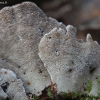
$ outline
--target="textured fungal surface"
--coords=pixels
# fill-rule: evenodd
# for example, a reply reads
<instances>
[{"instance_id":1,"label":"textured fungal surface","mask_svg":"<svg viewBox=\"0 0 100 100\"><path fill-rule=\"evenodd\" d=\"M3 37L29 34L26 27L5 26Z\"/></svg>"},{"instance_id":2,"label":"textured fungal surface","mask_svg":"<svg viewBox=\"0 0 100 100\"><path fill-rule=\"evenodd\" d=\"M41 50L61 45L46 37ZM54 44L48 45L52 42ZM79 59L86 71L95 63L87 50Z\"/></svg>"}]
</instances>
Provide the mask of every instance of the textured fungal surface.
<instances>
[{"instance_id":1,"label":"textured fungal surface","mask_svg":"<svg viewBox=\"0 0 100 100\"><path fill-rule=\"evenodd\" d=\"M2 100L6 100L8 96L7 95L3 90L0 85L0 99Z\"/></svg>"},{"instance_id":2,"label":"textured fungal surface","mask_svg":"<svg viewBox=\"0 0 100 100\"><path fill-rule=\"evenodd\" d=\"M14 74L11 70L3 69L4 68L0 69L0 100L7 100L7 98L11 100L28 100L25 92L25 89L24 89L22 81L19 79L17 79L15 73Z\"/></svg>"},{"instance_id":3,"label":"textured fungal surface","mask_svg":"<svg viewBox=\"0 0 100 100\"><path fill-rule=\"evenodd\" d=\"M82 42L84 41L78 39L75 37L77 29L70 25L69 24L66 28L67 32L61 28L55 28L49 32L50 33L44 35L44 36L41 40L39 46L39 55L41 59L44 63L44 65L47 69L51 77L52 82L55 84L56 84L56 88L58 93L61 92L68 92L75 91L73 92L80 91L84 91L84 89L87 83L87 80L92 80L93 82L93 88L91 92L91 94L92 94L96 95L97 93L98 86L97 83L97 78L99 78L100 76L100 46L97 42L92 40L92 38L90 34L87 35L87 40L86 42Z\"/></svg>"},{"instance_id":4,"label":"textured fungal surface","mask_svg":"<svg viewBox=\"0 0 100 100\"><path fill-rule=\"evenodd\" d=\"M55 27L60 27L65 30L66 30L65 26L61 23L59 23L54 19L46 17L46 15L33 3L29 2L25 2L11 7L7 7L3 8L0 12L0 68L6 68L12 70L15 74L16 72L17 77L21 79L23 82L27 93L32 93L38 95L40 95L42 90L46 87L50 85L51 82L50 77L47 71L38 55L38 45L40 41L44 34L49 32L50 31Z\"/></svg>"},{"instance_id":5,"label":"textured fungal surface","mask_svg":"<svg viewBox=\"0 0 100 100\"><path fill-rule=\"evenodd\" d=\"M93 84L93 88L90 94L98 95L97 94L97 92L99 88L97 81L97 80L100 76L100 46L97 42L92 40L92 38L90 34L87 35L87 41L85 42L76 38L75 36L77 31L76 28L70 25L66 26L61 23L59 23L54 19L47 17L34 3L28 2L23 2L23 3L10 7L6 7L1 10L0 13L0 98L5 99L9 98L12 100L27 100L26 95L26 93L30 93L35 94L39 96L45 88L52 84L55 86L58 93L63 92L69 92L84 91L85 87L87 83L87 80L92 80ZM24 84L25 90L23 87Z\"/></svg>"}]
</instances>

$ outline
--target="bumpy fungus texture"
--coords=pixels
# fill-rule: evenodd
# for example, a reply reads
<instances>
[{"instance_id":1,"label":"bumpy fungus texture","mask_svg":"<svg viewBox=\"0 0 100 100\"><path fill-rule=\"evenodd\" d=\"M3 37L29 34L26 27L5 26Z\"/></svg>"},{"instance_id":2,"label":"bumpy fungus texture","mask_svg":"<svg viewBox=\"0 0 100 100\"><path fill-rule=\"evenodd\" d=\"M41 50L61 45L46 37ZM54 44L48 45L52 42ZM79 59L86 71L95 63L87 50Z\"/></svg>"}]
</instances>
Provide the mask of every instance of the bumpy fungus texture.
<instances>
[{"instance_id":1,"label":"bumpy fungus texture","mask_svg":"<svg viewBox=\"0 0 100 100\"><path fill-rule=\"evenodd\" d=\"M90 94L97 95L98 88L97 79L98 78L100 77L100 46L97 42L92 40L92 38L90 34L87 35L87 42L83 42L83 41L78 39L75 37L77 29L70 25L69 24L66 28L67 32L61 28L55 28L49 32L50 33L44 35L44 36L41 40L39 46L39 55L41 59L44 63L44 65L48 71L50 75L51 79L54 84L56 84L56 89L58 93L63 92L70 92L75 91L73 92L80 91L84 91L85 87L87 83L87 80L92 80L93 84L93 88Z\"/></svg>"},{"instance_id":2,"label":"bumpy fungus texture","mask_svg":"<svg viewBox=\"0 0 100 100\"><path fill-rule=\"evenodd\" d=\"M7 98L10 100L28 100L27 96L26 95L25 90L23 86L23 84L21 80L16 78L16 75L10 70L4 69L0 69L0 100L7 100Z\"/></svg>"},{"instance_id":3,"label":"bumpy fungus texture","mask_svg":"<svg viewBox=\"0 0 100 100\"><path fill-rule=\"evenodd\" d=\"M44 34L49 32L50 31L55 27L61 28L65 30L66 29L64 25L62 23L58 23L55 19L49 18L33 3L29 2L25 2L11 7L7 7L3 8L0 12L0 68L6 68L12 70L15 74L16 72L17 77L21 79L23 82L27 93L31 93L33 94L40 95L42 90L50 85L51 81L50 77L43 63L39 57L38 54L38 45L40 41Z\"/></svg>"},{"instance_id":4,"label":"bumpy fungus texture","mask_svg":"<svg viewBox=\"0 0 100 100\"><path fill-rule=\"evenodd\" d=\"M56 89L59 94L59 92L80 91L84 91L84 89L86 85L87 80L89 79L93 81L93 88L91 92L91 94L95 94L96 95L98 87L96 80L100 75L100 46L96 43L98 42L93 41L91 36L88 33L87 38L87 42L82 42L84 41L78 40L75 36L76 30L77 29L72 26L67 26L67 30L66 31L66 26L61 23L59 23L54 19L47 17L34 3L28 2L24 2L24 3L16 5L11 7L7 7L3 8L0 12L0 68L6 68L2 70L0 70L0 77L4 79L7 84L10 83L9 87L4 91L2 89L2 85L0 88L0 92L2 95L0 94L0 95L3 99L8 97L6 96L8 96L14 99L11 100L25 100L27 99L22 99L21 92L25 95L25 92L35 94L39 96L46 86L47 87L51 84L51 80L56 86ZM11 70L16 74L18 79L15 76L11 75L11 78L5 74L4 70L7 69ZM24 85L26 91L22 92L22 80ZM38 53L38 44L39 46L39 56ZM13 79L17 81L12 82ZM0 83L4 82L0 80ZM14 90L13 87L17 87ZM16 91L20 91L19 93ZM15 97L18 96L19 98ZM41 38L41 43L40 41Z\"/></svg>"}]
</instances>

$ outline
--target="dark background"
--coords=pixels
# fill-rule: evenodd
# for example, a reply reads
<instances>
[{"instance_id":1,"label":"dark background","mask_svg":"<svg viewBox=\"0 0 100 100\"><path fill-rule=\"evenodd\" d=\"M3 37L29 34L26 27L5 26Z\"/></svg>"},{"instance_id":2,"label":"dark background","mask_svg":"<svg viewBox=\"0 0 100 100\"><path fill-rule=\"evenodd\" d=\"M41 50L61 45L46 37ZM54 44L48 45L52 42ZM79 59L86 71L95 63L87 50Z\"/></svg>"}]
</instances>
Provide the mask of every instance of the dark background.
<instances>
[{"instance_id":1,"label":"dark background","mask_svg":"<svg viewBox=\"0 0 100 100\"><path fill-rule=\"evenodd\" d=\"M85 42L87 33L90 33L92 35L93 39L99 42L100 44L100 0L28 0L27 1L29 1L36 3L46 14L46 15L54 18L61 22L62 22L67 25L70 24L77 27L78 30L77 35L78 38L82 38ZM7 4L0 4L0 9L1 9L6 6L10 6L26 1L24 0L0 0L0 2L4 2L7 1Z\"/></svg>"}]
</instances>

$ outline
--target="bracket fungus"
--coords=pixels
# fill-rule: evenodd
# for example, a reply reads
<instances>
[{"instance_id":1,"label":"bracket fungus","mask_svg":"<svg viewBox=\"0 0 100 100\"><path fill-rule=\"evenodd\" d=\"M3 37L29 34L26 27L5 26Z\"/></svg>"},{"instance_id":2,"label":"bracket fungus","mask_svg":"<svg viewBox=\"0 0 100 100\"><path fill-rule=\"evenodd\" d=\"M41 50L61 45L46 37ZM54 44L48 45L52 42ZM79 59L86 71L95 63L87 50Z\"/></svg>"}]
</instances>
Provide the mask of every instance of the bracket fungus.
<instances>
[{"instance_id":1,"label":"bracket fungus","mask_svg":"<svg viewBox=\"0 0 100 100\"><path fill-rule=\"evenodd\" d=\"M26 93L30 93L38 95L40 95L42 91L46 87L47 87L51 84L51 80L49 74L44 66L43 62L41 60L38 55L38 45L41 39L45 33L47 33L55 27L66 29L65 25L64 25L61 23L59 23L54 19L46 16L34 3L30 2L23 2L23 3L15 5L11 7L7 7L3 8L0 12L0 68L4 68L12 70L17 76L19 78L22 80L25 87Z\"/></svg>"},{"instance_id":2,"label":"bracket fungus","mask_svg":"<svg viewBox=\"0 0 100 100\"><path fill-rule=\"evenodd\" d=\"M76 32L76 28L70 25L69 24L66 28L67 32L64 30L60 28L55 28L49 32L50 33L44 35L44 36L41 40L39 46L39 55L44 64L48 71L51 77L52 82L55 84L56 84L56 89L58 93L63 92L75 92L84 91L84 89L87 83L87 80L92 80L94 84L93 83L93 88L91 92L91 94L97 95L97 88L94 87L98 85L94 82L97 80L96 77L100 77L100 45L98 45L98 43L92 40L92 38L90 34L87 35L87 42L80 41L80 40L75 37Z\"/></svg>"},{"instance_id":3,"label":"bracket fungus","mask_svg":"<svg viewBox=\"0 0 100 100\"><path fill-rule=\"evenodd\" d=\"M10 100L28 100L27 95L26 97L25 89L24 89L22 81L19 79L17 79L16 75L10 70L5 69L1 68L0 71L0 100L7 100L8 97Z\"/></svg>"},{"instance_id":4,"label":"bracket fungus","mask_svg":"<svg viewBox=\"0 0 100 100\"><path fill-rule=\"evenodd\" d=\"M87 42L85 42L78 40L75 36L77 30L73 26L69 25L67 27L63 24L58 22L54 19L46 16L34 3L28 2L23 2L23 3L10 7L6 7L1 10L0 11L0 77L5 78L3 79L10 83L9 87L3 93L2 88L1 86L0 89L0 94L1 92L5 99L9 95L12 99L13 95L15 95L13 99L11 100L28 100L25 98L26 99L21 99L21 90L24 96L26 91L26 93L31 93L39 96L45 88L49 86L52 82L56 85L56 89L58 93L62 92L77 91L82 91L85 86L88 79L92 80L94 84L93 87L93 91L92 89L91 94L95 94L95 92L98 89L96 84L95 81L100 76L99 71L100 73L100 47L97 42L93 41L91 36L88 33L87 38ZM3 73L7 69L11 78ZM17 76L10 75L12 72L10 71L13 71L16 75ZM14 86L15 88L16 86L16 90L12 90ZM17 99L16 95L19 95L19 98ZM17 81L12 82L13 79ZM25 88L25 91L24 91L23 84ZM0 83L2 82L0 79Z\"/></svg>"}]
</instances>

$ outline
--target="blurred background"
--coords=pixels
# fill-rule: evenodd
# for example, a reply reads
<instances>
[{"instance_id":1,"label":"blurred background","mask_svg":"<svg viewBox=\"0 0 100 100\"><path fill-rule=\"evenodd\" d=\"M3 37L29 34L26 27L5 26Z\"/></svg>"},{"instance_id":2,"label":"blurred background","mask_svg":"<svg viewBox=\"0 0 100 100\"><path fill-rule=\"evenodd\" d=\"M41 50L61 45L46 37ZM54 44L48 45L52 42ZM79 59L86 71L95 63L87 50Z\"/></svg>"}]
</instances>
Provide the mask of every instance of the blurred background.
<instances>
[{"instance_id":1,"label":"blurred background","mask_svg":"<svg viewBox=\"0 0 100 100\"><path fill-rule=\"evenodd\" d=\"M52 17L56 19L60 22L62 22L66 25L70 24L76 27L77 27L78 31L77 33L77 37L83 39L85 42L86 38L86 34L89 33L92 35L93 39L99 42L100 44L100 0L28 0L27 1L29 1L36 3L37 5L38 6L45 12L48 17ZM0 0L0 9L1 9L6 6L10 6L26 1L24 0Z\"/></svg>"}]
</instances>

